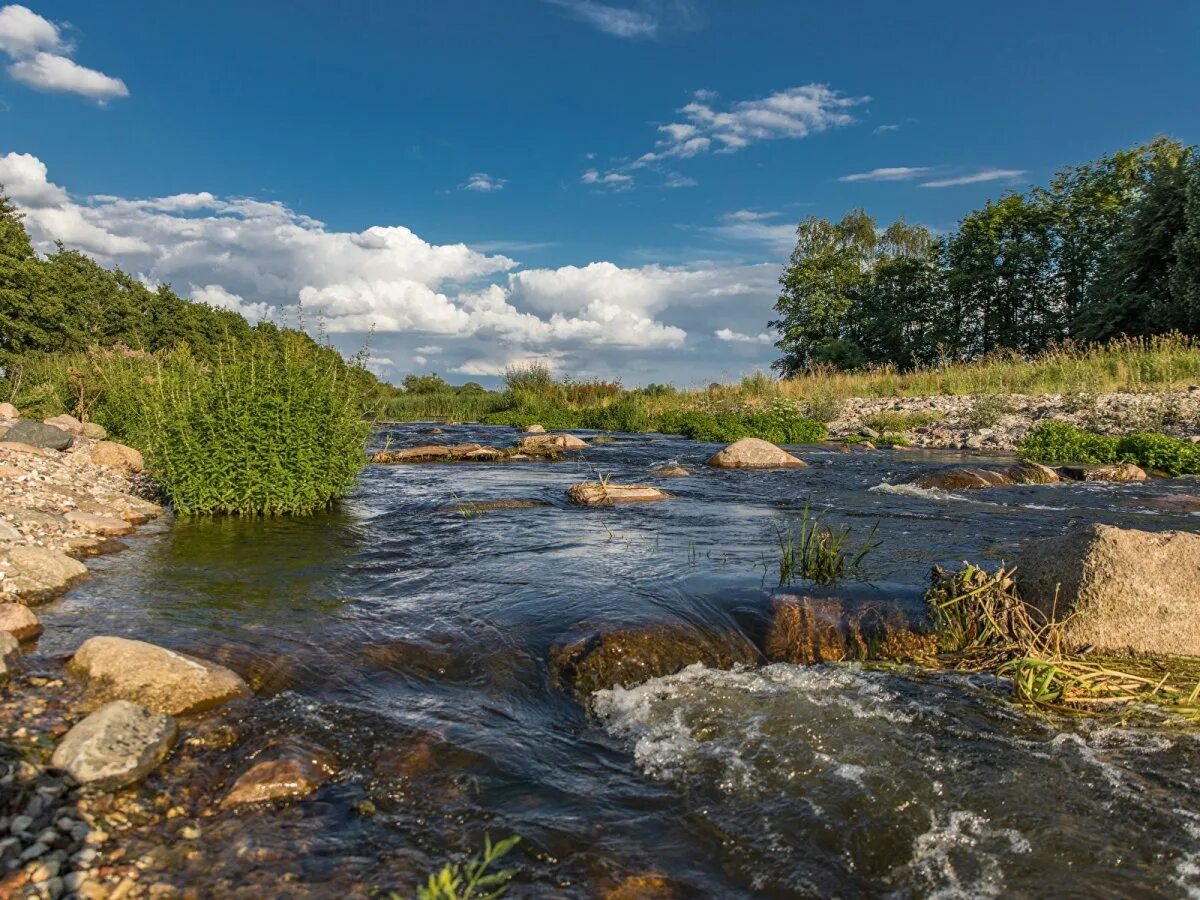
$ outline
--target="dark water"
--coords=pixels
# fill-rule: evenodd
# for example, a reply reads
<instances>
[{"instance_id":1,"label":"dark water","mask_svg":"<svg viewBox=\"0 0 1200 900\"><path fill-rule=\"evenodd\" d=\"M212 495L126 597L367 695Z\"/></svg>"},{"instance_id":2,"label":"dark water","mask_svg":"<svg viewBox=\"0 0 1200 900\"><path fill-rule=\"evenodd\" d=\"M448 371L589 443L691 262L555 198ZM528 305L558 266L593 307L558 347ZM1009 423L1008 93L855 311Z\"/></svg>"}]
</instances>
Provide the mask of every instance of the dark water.
<instances>
[{"instance_id":1,"label":"dark water","mask_svg":"<svg viewBox=\"0 0 1200 900\"><path fill-rule=\"evenodd\" d=\"M881 546L867 561L871 583L850 588L865 595L919 598L932 565L1008 560L1021 545L1091 520L1148 529L1196 529L1200 518L1163 510L1163 497L1200 493L1195 481L1021 487L953 496L872 489L965 457L931 452L841 453L802 447L810 469L766 472L717 471L701 465L715 446L639 436L599 445L565 462L370 467L358 494L336 513L310 520L182 522L135 540L129 552L97 562L92 581L46 612L45 654L67 653L90 634L125 634L257 669L264 688L242 716L242 743L211 763L211 792L218 795L256 753L283 739L319 744L338 758L342 774L311 799L284 811L206 819L207 839L187 882L221 893L277 869L294 880L276 895L334 896L367 884L411 894L420 873L491 836L522 835L512 896L597 896L632 874L667 875L681 897L798 896L1200 896L1200 741L1193 734L1080 724L1057 729L1002 702L1003 687L986 679L840 668L773 667L730 674L697 668L636 688L598 694L594 713L552 688L546 659L551 645L607 625L670 621L755 630L777 580L777 530L796 522L806 502L864 533L878 520ZM654 481L647 468L673 459L691 468L693 476L661 482L678 497L666 503L607 509L570 508L563 490L580 479ZM550 506L467 515L438 509L446 502L532 498ZM442 440L507 444L512 430L452 427ZM428 442L414 426L394 429L392 445ZM376 805L373 816L355 811L364 799Z\"/></svg>"}]
</instances>

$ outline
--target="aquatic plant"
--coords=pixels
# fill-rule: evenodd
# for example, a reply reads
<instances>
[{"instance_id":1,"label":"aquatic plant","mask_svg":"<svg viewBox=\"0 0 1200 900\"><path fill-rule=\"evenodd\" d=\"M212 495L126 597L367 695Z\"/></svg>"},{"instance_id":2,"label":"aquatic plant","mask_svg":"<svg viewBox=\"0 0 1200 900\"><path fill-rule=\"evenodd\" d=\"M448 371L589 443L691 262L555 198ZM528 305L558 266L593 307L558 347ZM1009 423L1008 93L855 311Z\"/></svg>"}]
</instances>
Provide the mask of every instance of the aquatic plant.
<instances>
[{"instance_id":1,"label":"aquatic plant","mask_svg":"<svg viewBox=\"0 0 1200 900\"><path fill-rule=\"evenodd\" d=\"M1034 706L1068 712L1093 711L1134 704L1147 704L1173 714L1200 719L1200 662L1184 659L1083 656L1066 652L1061 636L1066 619L1049 618L1021 599L1012 576L1016 570L1001 567L992 573L969 563L952 574L935 566L926 600L941 652L940 660L962 671L990 671L1012 682L1015 699Z\"/></svg>"},{"instance_id":2,"label":"aquatic plant","mask_svg":"<svg viewBox=\"0 0 1200 900\"><path fill-rule=\"evenodd\" d=\"M519 836L512 836L493 845L489 836L485 836L484 849L465 863L447 863L437 874L430 874L426 883L418 889L417 900L490 900L503 896L514 874L514 870L488 871L521 840ZM400 895L392 893L392 900L401 900Z\"/></svg>"},{"instance_id":3,"label":"aquatic plant","mask_svg":"<svg viewBox=\"0 0 1200 900\"><path fill-rule=\"evenodd\" d=\"M1072 463L1102 464L1130 462L1145 468L1164 472L1173 477L1188 474L1200 474L1200 445L1161 434L1147 433L1119 436L1101 434L1084 430L1063 422L1049 421L1038 424L1026 437L1019 448L1022 458L1049 464Z\"/></svg>"},{"instance_id":4,"label":"aquatic plant","mask_svg":"<svg viewBox=\"0 0 1200 900\"><path fill-rule=\"evenodd\" d=\"M874 538L878 528L878 522L855 549L847 544L853 530L849 526L836 531L823 523L824 510L815 516L811 514L810 505L806 503L798 523L790 529L781 529L777 534L780 552L779 569L779 585L787 585L798 579L806 579L825 584L832 584L844 578L861 575L863 559L880 544Z\"/></svg>"}]
</instances>

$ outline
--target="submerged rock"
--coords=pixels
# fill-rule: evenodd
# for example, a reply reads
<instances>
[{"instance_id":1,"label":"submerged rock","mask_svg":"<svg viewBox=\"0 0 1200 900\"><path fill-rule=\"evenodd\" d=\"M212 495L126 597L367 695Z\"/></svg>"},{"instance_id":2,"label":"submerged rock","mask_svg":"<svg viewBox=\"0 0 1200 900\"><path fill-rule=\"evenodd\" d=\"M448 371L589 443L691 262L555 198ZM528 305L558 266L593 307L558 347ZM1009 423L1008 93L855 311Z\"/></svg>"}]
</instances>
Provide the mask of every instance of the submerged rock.
<instances>
[{"instance_id":1,"label":"submerged rock","mask_svg":"<svg viewBox=\"0 0 1200 900\"><path fill-rule=\"evenodd\" d=\"M626 876L621 882L604 889L601 897L605 900L677 900L681 896L674 883L665 876L654 872Z\"/></svg>"},{"instance_id":2,"label":"submerged rock","mask_svg":"<svg viewBox=\"0 0 1200 900\"><path fill-rule=\"evenodd\" d=\"M573 692L579 699L584 699L596 691L617 686L627 687L639 684L651 678L672 674L696 662L715 668L730 668L738 663L752 664L758 661L757 649L738 632L709 632L690 625L673 623L618 629L594 634L552 648L550 658L554 686Z\"/></svg>"},{"instance_id":3,"label":"submerged rock","mask_svg":"<svg viewBox=\"0 0 1200 900\"><path fill-rule=\"evenodd\" d=\"M651 474L660 477L686 477L690 475L689 471L681 465L672 464L657 467L651 470Z\"/></svg>"},{"instance_id":4,"label":"submerged rock","mask_svg":"<svg viewBox=\"0 0 1200 900\"><path fill-rule=\"evenodd\" d=\"M604 482L583 482L571 486L567 491L568 499L575 504L591 506L643 502L654 502L670 499L672 495L656 487L637 484L619 484Z\"/></svg>"},{"instance_id":5,"label":"submerged rock","mask_svg":"<svg viewBox=\"0 0 1200 900\"><path fill-rule=\"evenodd\" d=\"M18 603L0 603L0 633L6 633L11 635L18 641L28 641L37 637L43 632L43 627L35 614L25 605Z\"/></svg>"},{"instance_id":6,"label":"submerged rock","mask_svg":"<svg viewBox=\"0 0 1200 900\"><path fill-rule=\"evenodd\" d=\"M951 491L979 489L1004 486L1055 483L1062 480L1053 469L1035 462L1022 462L997 470L968 467L961 467L932 473L919 477L915 483L918 487Z\"/></svg>"},{"instance_id":7,"label":"submerged rock","mask_svg":"<svg viewBox=\"0 0 1200 900\"><path fill-rule=\"evenodd\" d=\"M1147 473L1140 467L1132 463L1124 462L1120 463L1097 465L1065 465L1058 467L1064 476L1077 481L1098 482L1114 482L1121 483L1146 481L1148 477Z\"/></svg>"},{"instance_id":8,"label":"submerged rock","mask_svg":"<svg viewBox=\"0 0 1200 900\"><path fill-rule=\"evenodd\" d=\"M241 677L225 667L145 642L123 638L102 636L88 639L76 652L68 664L71 670L87 678L89 689L98 696L128 700L165 714L180 715L205 711L233 699L250 696L250 690Z\"/></svg>"},{"instance_id":9,"label":"submerged rock","mask_svg":"<svg viewBox=\"0 0 1200 900\"><path fill-rule=\"evenodd\" d=\"M708 461L708 465L720 468L738 468L761 469L789 467L806 467L806 463L769 442L754 438L743 438L721 450Z\"/></svg>"},{"instance_id":10,"label":"submerged rock","mask_svg":"<svg viewBox=\"0 0 1200 900\"><path fill-rule=\"evenodd\" d=\"M263 760L256 763L239 776L221 803L222 808L227 808L260 803L299 800L310 795L329 780L336 768L326 755L318 751L308 752L299 748L293 748L279 758Z\"/></svg>"},{"instance_id":11,"label":"submerged rock","mask_svg":"<svg viewBox=\"0 0 1200 900\"><path fill-rule=\"evenodd\" d=\"M877 605L850 606L840 598L815 598L804 596L781 595L772 598L772 620L764 642L765 655L769 661L803 664L848 660L884 659L921 659L938 653L938 641L924 617L910 616L896 604L884 608Z\"/></svg>"},{"instance_id":12,"label":"submerged rock","mask_svg":"<svg viewBox=\"0 0 1200 900\"><path fill-rule=\"evenodd\" d=\"M57 598L88 577L87 569L76 560L59 551L33 546L13 546L0 551L0 573L4 574L0 582L0 598L10 598L27 605L37 605Z\"/></svg>"},{"instance_id":13,"label":"submerged rock","mask_svg":"<svg viewBox=\"0 0 1200 900\"><path fill-rule=\"evenodd\" d=\"M1038 540L1018 558L1017 585L1023 599L1039 608L1045 615L1062 623L1064 641L1072 648L1091 646L1104 651L1200 656L1200 535L1181 531L1151 532L1094 524L1053 540Z\"/></svg>"},{"instance_id":14,"label":"submerged rock","mask_svg":"<svg viewBox=\"0 0 1200 900\"><path fill-rule=\"evenodd\" d=\"M490 511L541 508L550 506L548 502L532 499L506 498L490 500L467 501L445 504L438 508L444 511L468 515Z\"/></svg>"},{"instance_id":15,"label":"submerged rock","mask_svg":"<svg viewBox=\"0 0 1200 900\"><path fill-rule=\"evenodd\" d=\"M28 420L19 420L7 429L1 437L7 442L24 444L36 448L62 451L68 449L73 441L73 435L55 426Z\"/></svg>"},{"instance_id":16,"label":"submerged rock","mask_svg":"<svg viewBox=\"0 0 1200 900\"><path fill-rule=\"evenodd\" d=\"M117 789L140 781L163 761L173 745L177 735L177 726L172 718L124 700L116 700L101 707L74 726L60 742L52 757L52 765L66 771L80 783L103 789Z\"/></svg>"},{"instance_id":17,"label":"submerged rock","mask_svg":"<svg viewBox=\"0 0 1200 900\"><path fill-rule=\"evenodd\" d=\"M374 454L370 460L374 463L390 464L403 463L469 461L492 461L505 457L505 452L497 449L474 443L453 445L424 445L396 450L381 450Z\"/></svg>"}]
</instances>

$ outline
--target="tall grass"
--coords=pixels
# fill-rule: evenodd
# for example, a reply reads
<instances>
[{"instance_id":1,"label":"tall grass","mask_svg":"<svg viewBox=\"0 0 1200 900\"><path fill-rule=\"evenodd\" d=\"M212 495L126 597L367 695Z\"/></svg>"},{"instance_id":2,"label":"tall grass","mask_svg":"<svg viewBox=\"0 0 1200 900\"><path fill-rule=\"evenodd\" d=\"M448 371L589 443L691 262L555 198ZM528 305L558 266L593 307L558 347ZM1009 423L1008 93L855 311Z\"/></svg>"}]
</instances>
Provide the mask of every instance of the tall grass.
<instances>
[{"instance_id":1,"label":"tall grass","mask_svg":"<svg viewBox=\"0 0 1200 900\"><path fill-rule=\"evenodd\" d=\"M148 467L168 500L181 513L308 514L326 507L350 489L365 461L364 448L370 425L361 416L365 382L358 367L297 331L255 330L248 339L226 340L210 350L210 362L199 361L185 346L153 355L117 349L63 357L43 356L16 367L8 377L24 409L39 403L44 411L69 411L102 424L113 436L143 450Z\"/></svg>"},{"instance_id":2,"label":"tall grass","mask_svg":"<svg viewBox=\"0 0 1200 900\"><path fill-rule=\"evenodd\" d=\"M778 532L780 554L779 569L781 585L787 585L798 579L806 579L825 584L833 584L844 578L861 575L863 561L870 552L878 547L880 542L875 539L878 522L856 549L847 545L852 531L848 526L836 531L823 523L824 511L814 516L806 502L798 525Z\"/></svg>"}]
</instances>

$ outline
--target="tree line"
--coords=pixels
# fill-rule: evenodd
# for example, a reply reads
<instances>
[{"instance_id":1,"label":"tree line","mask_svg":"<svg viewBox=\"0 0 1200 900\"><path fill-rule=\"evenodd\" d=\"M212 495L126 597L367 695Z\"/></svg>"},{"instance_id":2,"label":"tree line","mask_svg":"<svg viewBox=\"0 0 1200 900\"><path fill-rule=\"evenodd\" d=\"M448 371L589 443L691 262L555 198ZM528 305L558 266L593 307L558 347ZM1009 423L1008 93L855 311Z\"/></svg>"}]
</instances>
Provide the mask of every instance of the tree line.
<instances>
[{"instance_id":1,"label":"tree line","mask_svg":"<svg viewBox=\"0 0 1200 900\"><path fill-rule=\"evenodd\" d=\"M797 227L797 243L783 274L773 322L782 356L774 365L786 378L824 364L851 370L885 363L905 369L976 359L999 349L1032 355L1064 341L1101 342L1124 336L1147 336L1170 332L1200 335L1200 156L1195 148L1161 136L1150 143L1058 171L1047 186L1008 194L963 217L955 233L939 237L925 227L900 220L882 229L863 209L854 210L837 222L810 216Z\"/></svg>"}]
</instances>

